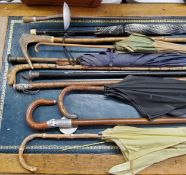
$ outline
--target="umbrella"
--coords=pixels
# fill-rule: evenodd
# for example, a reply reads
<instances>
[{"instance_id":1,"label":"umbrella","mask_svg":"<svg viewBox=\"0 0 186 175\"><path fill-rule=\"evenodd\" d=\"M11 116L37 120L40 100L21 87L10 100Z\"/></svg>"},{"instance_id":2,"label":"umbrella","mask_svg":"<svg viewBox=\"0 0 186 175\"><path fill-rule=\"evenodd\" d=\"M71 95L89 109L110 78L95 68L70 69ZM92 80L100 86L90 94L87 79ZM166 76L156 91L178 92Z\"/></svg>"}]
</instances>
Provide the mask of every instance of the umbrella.
<instances>
[{"instance_id":1,"label":"umbrella","mask_svg":"<svg viewBox=\"0 0 186 175\"><path fill-rule=\"evenodd\" d=\"M153 54L135 53L116 53L111 50L107 50L109 51L92 54L86 54L82 55L77 58L77 64L83 65L86 66L91 66L95 67L95 66L99 67L108 66L127 67L134 66L173 66L182 66L186 65L186 54L170 53L157 53Z\"/></svg>"},{"instance_id":2,"label":"umbrella","mask_svg":"<svg viewBox=\"0 0 186 175\"><path fill-rule=\"evenodd\" d=\"M130 52L135 53L133 52L140 53L158 53L165 52L163 53L171 52L186 53L186 46L182 44L176 44L173 42L183 42L183 39L185 42L185 38L167 38L163 37L159 38L154 38L139 34L132 33L129 37L122 38L121 40L117 41L114 38L113 41L115 40L115 44L113 45L96 45L76 44L60 43L42 42L44 41L38 42L35 46L35 51L37 52L39 51L38 47L41 45L58 46L62 46L62 47L66 46L73 47L95 48L100 48L113 49L117 51L124 52ZM106 38L101 41L105 41L109 39L108 38ZM89 39L89 43L91 40L92 39Z\"/></svg>"},{"instance_id":3,"label":"umbrella","mask_svg":"<svg viewBox=\"0 0 186 175\"><path fill-rule=\"evenodd\" d=\"M138 34L131 34L128 38L121 40L123 41L116 42L114 46L116 50L121 51L136 52L145 53L149 53L166 52L175 52L186 53L186 46L169 42L164 41L160 41L144 35Z\"/></svg>"},{"instance_id":4,"label":"umbrella","mask_svg":"<svg viewBox=\"0 0 186 175\"><path fill-rule=\"evenodd\" d=\"M66 31L62 30L43 30L31 29L30 34L43 35L60 36L64 36L66 34L69 36L75 36L79 35L83 36L87 35L106 36L114 36L127 35L131 33L138 33L146 35L176 35L185 34L186 32L186 24L141 24L133 23L135 24L118 25L114 26L102 27L97 27L93 30L87 30L87 28L83 28L83 30L76 29Z\"/></svg>"},{"instance_id":5,"label":"umbrella","mask_svg":"<svg viewBox=\"0 0 186 175\"><path fill-rule=\"evenodd\" d=\"M19 160L22 167L28 170L33 172L37 171L37 167L29 166L24 159L23 155L24 149L27 143L33 139L39 138L46 139L100 139L104 140L108 142L114 142L120 149L126 161L125 163L118 165L110 169L109 173L116 174L128 175L135 174L147 167L153 164L169 158L177 156L186 154L186 144L185 146L186 138L186 127L167 128L169 127L159 128L139 128L127 126L117 126L111 129L107 129L100 134L39 134L34 134L30 135L24 139L19 149Z\"/></svg>"},{"instance_id":6,"label":"umbrella","mask_svg":"<svg viewBox=\"0 0 186 175\"><path fill-rule=\"evenodd\" d=\"M110 97L114 97L126 103L131 105L144 117L151 119L165 115L177 116L178 117L183 116L186 112L186 82L184 81L168 78L155 77L137 76L128 76L118 83L110 84L112 85L98 86L73 86L73 88L69 87L65 88L60 94L58 98L58 103L61 114L67 116L75 116L72 114L68 114L64 106L63 101L65 94L72 90L85 90L94 91L94 90L103 92L106 96Z\"/></svg>"}]
</instances>

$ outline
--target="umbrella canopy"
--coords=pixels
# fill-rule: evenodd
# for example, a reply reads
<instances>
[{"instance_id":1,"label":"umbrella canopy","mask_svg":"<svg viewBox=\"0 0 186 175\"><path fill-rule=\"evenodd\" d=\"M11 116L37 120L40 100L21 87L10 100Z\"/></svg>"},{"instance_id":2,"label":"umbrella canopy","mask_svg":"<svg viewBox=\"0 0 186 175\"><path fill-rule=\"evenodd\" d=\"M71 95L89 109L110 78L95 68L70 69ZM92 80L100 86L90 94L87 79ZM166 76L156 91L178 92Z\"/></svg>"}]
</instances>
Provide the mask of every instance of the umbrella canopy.
<instances>
[{"instance_id":1,"label":"umbrella canopy","mask_svg":"<svg viewBox=\"0 0 186 175\"><path fill-rule=\"evenodd\" d=\"M170 128L166 127L160 128L140 128L125 126L117 126L111 129L107 129L100 134L48 134L44 133L40 134L34 134L30 135L24 139L20 146L19 151L19 160L22 167L28 170L33 172L37 171L37 167L34 167L27 164L24 159L23 154L26 144L30 141L37 138L48 139L100 139L104 140L108 142L114 142L120 149L123 155L126 162L119 165L117 165L110 169L109 173L119 175L133 175L155 163L165 160L169 158L186 154L186 127L180 127ZM77 144L76 146L65 149L66 150L74 148L77 148ZM78 146L78 148L88 146L83 144L82 146ZM94 145L94 143L88 145Z\"/></svg>"},{"instance_id":2,"label":"umbrella canopy","mask_svg":"<svg viewBox=\"0 0 186 175\"><path fill-rule=\"evenodd\" d=\"M126 162L122 164L116 166L110 169L109 173L113 174L122 175L128 175L135 174L147 167L153 164L169 158L177 156L186 154L186 127L166 128L139 128L127 126L117 126L112 129L108 129L103 132L103 139L115 142L120 149L126 160Z\"/></svg>"},{"instance_id":3,"label":"umbrella canopy","mask_svg":"<svg viewBox=\"0 0 186 175\"><path fill-rule=\"evenodd\" d=\"M161 40L160 40L143 35L139 34L131 34L130 36L122 40L123 41L116 42L114 46L117 51L122 51L127 52L125 51L132 52L149 53L168 52L173 52L186 53L186 47L185 45L177 44Z\"/></svg>"},{"instance_id":4,"label":"umbrella canopy","mask_svg":"<svg viewBox=\"0 0 186 175\"><path fill-rule=\"evenodd\" d=\"M112 66L120 67L139 66L181 66L186 65L186 54L170 53L156 53L152 54L136 53L116 53L111 50L109 52L109 50L105 52L101 52L97 54L85 54L77 58L77 63L81 65L97 67Z\"/></svg>"},{"instance_id":5,"label":"umbrella canopy","mask_svg":"<svg viewBox=\"0 0 186 175\"><path fill-rule=\"evenodd\" d=\"M138 33L146 35L172 35L185 34L186 32L186 25L184 24L146 24L137 24L133 23L133 24L120 25L116 26L100 27L97 28L97 32L94 33L97 35L116 35L114 36L121 35L125 35L131 33Z\"/></svg>"},{"instance_id":6,"label":"umbrella canopy","mask_svg":"<svg viewBox=\"0 0 186 175\"><path fill-rule=\"evenodd\" d=\"M155 77L133 76L127 76L124 80L118 83L110 85L105 85L105 95L115 97L121 100L134 106L143 117L147 117L150 119L164 115L183 116L186 112L186 82L184 81L173 79L168 79Z\"/></svg>"}]
</instances>

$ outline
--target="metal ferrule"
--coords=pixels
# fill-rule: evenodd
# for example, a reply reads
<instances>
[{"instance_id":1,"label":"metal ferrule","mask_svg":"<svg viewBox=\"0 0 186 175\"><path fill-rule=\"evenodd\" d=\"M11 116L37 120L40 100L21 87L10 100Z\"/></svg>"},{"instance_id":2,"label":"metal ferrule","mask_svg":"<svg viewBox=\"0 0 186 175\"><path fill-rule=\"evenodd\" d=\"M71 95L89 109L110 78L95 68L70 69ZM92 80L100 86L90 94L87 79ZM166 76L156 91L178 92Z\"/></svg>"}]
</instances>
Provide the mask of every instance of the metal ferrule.
<instances>
[{"instance_id":1,"label":"metal ferrule","mask_svg":"<svg viewBox=\"0 0 186 175\"><path fill-rule=\"evenodd\" d=\"M31 80L35 78L39 78L40 74L41 73L37 72L29 71L29 80Z\"/></svg>"},{"instance_id":2,"label":"metal ferrule","mask_svg":"<svg viewBox=\"0 0 186 175\"><path fill-rule=\"evenodd\" d=\"M49 128L58 128L56 127L63 128L72 128L72 123L71 119L58 119L60 120L54 119L52 119L48 121L47 120L47 124Z\"/></svg>"},{"instance_id":3,"label":"metal ferrule","mask_svg":"<svg viewBox=\"0 0 186 175\"><path fill-rule=\"evenodd\" d=\"M13 86L13 90L14 89L18 91L21 91L28 90L32 89L32 86L29 84L14 84Z\"/></svg>"}]
</instances>

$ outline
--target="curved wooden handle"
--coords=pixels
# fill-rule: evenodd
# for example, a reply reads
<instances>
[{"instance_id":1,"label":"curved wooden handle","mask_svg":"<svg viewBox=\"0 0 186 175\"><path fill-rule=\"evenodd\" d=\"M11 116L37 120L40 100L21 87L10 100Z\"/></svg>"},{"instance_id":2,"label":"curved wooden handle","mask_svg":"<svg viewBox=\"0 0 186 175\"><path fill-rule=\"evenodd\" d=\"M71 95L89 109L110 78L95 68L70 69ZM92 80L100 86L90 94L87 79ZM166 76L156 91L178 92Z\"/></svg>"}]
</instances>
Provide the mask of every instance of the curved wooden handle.
<instances>
[{"instance_id":1,"label":"curved wooden handle","mask_svg":"<svg viewBox=\"0 0 186 175\"><path fill-rule=\"evenodd\" d=\"M30 104L26 112L26 120L29 126L34 129L40 130L44 130L48 128L49 128L47 122L36 122L33 120L33 116L32 114L35 109L40 106L47 106L54 105L56 104L56 100L49 100L43 99L39 99Z\"/></svg>"},{"instance_id":2,"label":"curved wooden handle","mask_svg":"<svg viewBox=\"0 0 186 175\"><path fill-rule=\"evenodd\" d=\"M102 91L104 90L104 86L95 86L79 85L71 85L73 86L69 86L63 89L60 93L58 97L58 108L61 114L66 117L70 119L77 118L77 115L73 114L69 114L64 105L64 99L66 94L72 91L78 91L76 90L81 91Z\"/></svg>"},{"instance_id":3,"label":"curved wooden handle","mask_svg":"<svg viewBox=\"0 0 186 175\"><path fill-rule=\"evenodd\" d=\"M101 139L102 137L101 135L95 134L50 134L42 133L44 134L37 133L39 134L33 134L26 137L22 142L19 148L19 154L18 152L19 157L19 161L21 166L25 169L32 172L35 172L39 169L36 167L28 164L24 158L23 154L27 143L34 139L59 139L57 140L66 139Z\"/></svg>"}]
</instances>

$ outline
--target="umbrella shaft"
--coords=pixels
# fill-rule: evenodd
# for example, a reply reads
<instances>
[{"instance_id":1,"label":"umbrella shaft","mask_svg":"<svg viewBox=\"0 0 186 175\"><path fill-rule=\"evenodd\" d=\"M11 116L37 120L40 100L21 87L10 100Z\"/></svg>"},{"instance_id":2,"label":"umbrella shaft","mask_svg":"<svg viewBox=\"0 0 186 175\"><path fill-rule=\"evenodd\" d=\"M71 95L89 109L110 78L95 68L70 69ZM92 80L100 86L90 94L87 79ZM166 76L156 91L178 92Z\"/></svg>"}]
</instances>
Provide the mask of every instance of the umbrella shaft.
<instances>
[{"instance_id":1,"label":"umbrella shaft","mask_svg":"<svg viewBox=\"0 0 186 175\"><path fill-rule=\"evenodd\" d=\"M62 65L62 63L69 63L68 59L64 58L45 58L33 57L29 59L31 60L31 61L35 63L52 63L57 64L59 61ZM8 57L8 61L12 64L14 64L27 63L24 57L10 57L12 56Z\"/></svg>"},{"instance_id":2,"label":"umbrella shaft","mask_svg":"<svg viewBox=\"0 0 186 175\"><path fill-rule=\"evenodd\" d=\"M85 86L90 85L101 86L111 84L117 83L121 81L123 79L120 79L116 80L101 80L95 81L97 80L93 81L71 81L55 82L49 82L43 83L45 82L40 83L36 83L22 84L15 84L13 85L14 89L18 90L19 91L29 90L38 89L44 89L63 88L69 86L76 85L80 85L82 86L87 85Z\"/></svg>"},{"instance_id":3,"label":"umbrella shaft","mask_svg":"<svg viewBox=\"0 0 186 175\"><path fill-rule=\"evenodd\" d=\"M152 120L149 120L145 118L128 118L104 119L99 119L81 120L72 120L72 125L73 127L80 126L91 126L108 125L148 125L153 124L151 125L166 124L182 124L186 123L186 118L181 118L177 117L173 118L171 117L169 118L160 118Z\"/></svg>"},{"instance_id":4,"label":"umbrella shaft","mask_svg":"<svg viewBox=\"0 0 186 175\"><path fill-rule=\"evenodd\" d=\"M86 36L95 35L95 32L97 31L93 30L81 31L80 30L76 31L57 31L53 30L55 31L49 30L37 30L35 34L38 35L42 35L57 36L66 36L64 35L69 36Z\"/></svg>"},{"instance_id":5,"label":"umbrella shaft","mask_svg":"<svg viewBox=\"0 0 186 175\"><path fill-rule=\"evenodd\" d=\"M173 72L167 71L163 72L155 72L137 71L118 71L114 72L110 71L111 72L106 71L98 72L50 72L44 72L40 71L36 72L30 71L29 74L29 78L30 80L37 79L51 79L70 78L80 78L84 79L89 78L123 78L128 75L132 75L147 76L182 76L186 76L186 72L183 71L179 72Z\"/></svg>"}]
</instances>

